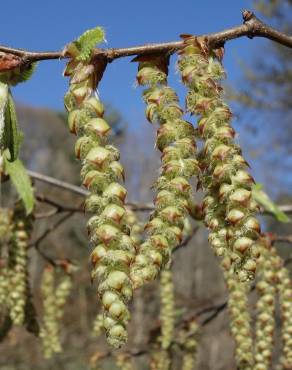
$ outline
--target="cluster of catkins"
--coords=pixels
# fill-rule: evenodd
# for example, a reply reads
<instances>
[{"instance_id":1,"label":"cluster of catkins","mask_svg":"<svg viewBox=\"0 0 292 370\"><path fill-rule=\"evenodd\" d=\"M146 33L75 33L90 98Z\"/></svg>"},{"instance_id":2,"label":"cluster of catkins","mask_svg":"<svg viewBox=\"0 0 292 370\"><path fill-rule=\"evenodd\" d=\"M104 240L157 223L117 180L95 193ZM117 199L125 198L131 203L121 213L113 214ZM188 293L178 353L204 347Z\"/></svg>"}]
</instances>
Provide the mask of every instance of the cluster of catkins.
<instances>
[{"instance_id":1,"label":"cluster of catkins","mask_svg":"<svg viewBox=\"0 0 292 370\"><path fill-rule=\"evenodd\" d=\"M167 265L170 260L172 249L180 243L184 226L184 221L189 211L191 196L191 186L188 180L198 172L198 165L195 157L196 147L194 139L194 130L193 125L182 118L183 112L178 103L178 97L174 90L167 85L167 79L168 59L163 56L148 56L144 58L139 57L134 60L140 62L137 77L138 85L148 86L143 95L146 105L146 117L152 123L159 123L160 127L157 132L156 146L162 153L161 159L162 163L160 175L155 185L157 192L155 200L155 209L145 227L148 233L146 241L140 245L137 255L131 269L131 278L136 288L148 281L155 279L161 268Z\"/></svg>"},{"instance_id":2,"label":"cluster of catkins","mask_svg":"<svg viewBox=\"0 0 292 370\"><path fill-rule=\"evenodd\" d=\"M210 231L209 240L216 254L225 258L229 258L241 281L250 280L254 278L259 251L256 245L260 230L260 224L253 214L259 209L256 203L252 198L251 187L254 181L247 171L248 165L242 156L241 149L234 141L235 132L230 123L232 114L229 108L223 100L223 90L219 82L224 77L224 71L219 59L223 53L222 48L212 51L208 48L207 40L198 38L185 36L184 47L179 51L180 57L178 65L184 83L189 89L186 99L187 110L192 114L199 115L197 135L203 142L203 148L199 155L199 161L201 170L200 183L206 193L203 203L203 210L206 224Z\"/></svg>"},{"instance_id":3,"label":"cluster of catkins","mask_svg":"<svg viewBox=\"0 0 292 370\"><path fill-rule=\"evenodd\" d=\"M119 161L120 153L114 146L107 143L111 128L104 118L104 107L95 93L98 80L98 74L105 65L104 60L99 60L99 66L91 63L92 50L83 57L80 39L68 46L65 53L72 58L66 67L65 75L70 77L70 88L65 97L65 106L68 112L68 124L71 132L78 136L75 148L76 155L82 162L81 177L83 185L90 191L91 195L86 199L85 210L95 214L88 220L88 231L90 239L94 247L91 257L93 268L93 277L97 277L99 282L98 291L104 310L104 319L103 324L106 330L109 343L115 347L120 347L127 339L126 325L130 317L127 303L132 296L133 287L130 277L130 266L136 254L136 245L134 239L130 235L131 231L127 222L125 205L126 190L121 184L124 179L124 170ZM92 30L84 34L82 38L91 37Z\"/></svg>"},{"instance_id":4,"label":"cluster of catkins","mask_svg":"<svg viewBox=\"0 0 292 370\"><path fill-rule=\"evenodd\" d=\"M50 358L54 353L58 353L62 351L62 348L60 340L60 322L64 314L64 306L72 287L72 283L71 276L67 273L62 279L56 287L55 277L56 271L52 266L47 266L44 270L41 285L41 291L43 299L43 323L40 332L40 337L42 340L43 352L45 358Z\"/></svg>"}]
</instances>

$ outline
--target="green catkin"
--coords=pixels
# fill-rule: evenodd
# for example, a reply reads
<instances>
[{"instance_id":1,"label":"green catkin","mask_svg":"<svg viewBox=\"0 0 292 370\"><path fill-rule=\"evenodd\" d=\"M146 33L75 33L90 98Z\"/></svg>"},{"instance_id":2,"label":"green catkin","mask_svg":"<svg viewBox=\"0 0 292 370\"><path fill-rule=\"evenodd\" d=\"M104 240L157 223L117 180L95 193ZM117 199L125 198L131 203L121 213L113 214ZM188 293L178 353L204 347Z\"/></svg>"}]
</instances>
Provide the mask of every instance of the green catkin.
<instances>
[{"instance_id":1,"label":"green catkin","mask_svg":"<svg viewBox=\"0 0 292 370\"><path fill-rule=\"evenodd\" d=\"M28 293L28 258L27 254L28 250L28 243L32 226L32 217L26 215L24 207L21 203L17 203L14 210L13 217L13 229L12 242L10 246L9 253L8 271L9 277L9 294L10 316L14 325L23 325L25 318L25 309Z\"/></svg>"},{"instance_id":2,"label":"green catkin","mask_svg":"<svg viewBox=\"0 0 292 370\"><path fill-rule=\"evenodd\" d=\"M194 139L194 128L190 123L182 119L183 112L178 103L178 97L174 90L167 85L167 61L162 57L150 57L148 62L138 57L139 67L137 78L138 85L148 86L143 95L146 106L146 117L152 123L159 123L160 127L157 132L156 146L162 152L161 161L162 159L161 173L155 185L157 192L155 200L155 209L145 227L149 235L146 240L140 247L134 263L131 269L131 277L136 288L148 281L155 279L161 269L169 263L172 249L180 243L185 219L189 212L189 202L191 198L191 186L188 180L199 171L195 157L196 147Z\"/></svg>"},{"instance_id":3,"label":"green catkin","mask_svg":"<svg viewBox=\"0 0 292 370\"><path fill-rule=\"evenodd\" d=\"M162 350L167 350L170 346L173 339L175 319L175 311L174 290L174 286L172 276L172 272L170 268L166 268L161 271L160 280L160 310L161 332L161 336L160 338Z\"/></svg>"},{"instance_id":4,"label":"green catkin","mask_svg":"<svg viewBox=\"0 0 292 370\"><path fill-rule=\"evenodd\" d=\"M209 240L216 254L225 258L229 257L240 280L244 281L253 279L255 274L257 260L259 253L256 243L260 230L260 225L254 214L258 208L257 203L251 199L251 187L254 181L250 174L246 170L248 166L242 155L240 147L234 141L235 132L230 123L232 114L229 108L223 100L223 89L219 82L224 76L224 70L218 59L222 56L222 48L211 52L207 46L206 40L194 37L186 37L184 46L180 53L178 65L184 83L189 89L186 99L187 110L191 113L199 116L197 133L204 145L199 157L200 166L202 171L200 182L206 193L203 204L203 209L205 217L205 222L210 231Z\"/></svg>"},{"instance_id":5,"label":"green catkin","mask_svg":"<svg viewBox=\"0 0 292 370\"><path fill-rule=\"evenodd\" d=\"M199 331L199 326L195 320L191 320L187 325L187 326L180 330L178 334L178 342L183 353L182 358L181 370L194 370L196 366L197 356L198 339Z\"/></svg>"},{"instance_id":6,"label":"green catkin","mask_svg":"<svg viewBox=\"0 0 292 370\"><path fill-rule=\"evenodd\" d=\"M277 287L279 294L280 305L282 322L282 339L283 347L282 354L281 363L284 369L292 369L292 285L288 270L286 268L282 267L277 275L279 281Z\"/></svg>"},{"instance_id":7,"label":"green catkin","mask_svg":"<svg viewBox=\"0 0 292 370\"><path fill-rule=\"evenodd\" d=\"M170 347L173 340L175 317L174 285L173 283L172 272L170 268L165 268L161 271L160 278L160 311L161 333L160 337L158 339L159 349L155 351L153 358L153 368L157 367L159 369L168 370L170 367L171 361L169 353Z\"/></svg>"},{"instance_id":8,"label":"green catkin","mask_svg":"<svg viewBox=\"0 0 292 370\"><path fill-rule=\"evenodd\" d=\"M136 246L134 241L130 236L131 230L125 219L126 210L124 204L127 191L121 184L124 177L124 170L119 161L120 155L118 149L108 143L110 128L109 124L103 119L104 107L95 93L98 81L105 67L106 63L102 60L94 64L90 63L92 49L89 58L78 60L78 45L75 41L66 49L74 51L65 71L65 75L70 76L70 88L64 99L66 108L69 112L68 121L70 131L78 136L75 148L76 155L82 162L81 177L83 185L92 193L85 201L85 210L95 214L88 220L88 229L90 240L95 247L91 255L93 269L92 278L98 277L98 292L104 311L104 325L109 343L115 347L119 347L127 341L127 333L126 326L131 314L126 305L131 298L133 289L129 274L130 266L136 253Z\"/></svg>"},{"instance_id":9,"label":"green catkin","mask_svg":"<svg viewBox=\"0 0 292 370\"><path fill-rule=\"evenodd\" d=\"M268 368L271 361L273 338L273 328L274 322L271 316L272 314L272 308L267 306L273 306L272 297L270 297L272 292L271 287L275 288L278 295L282 322L281 325L282 347L282 354L278 368L282 370L291 369L292 367L292 284L288 268L284 268L284 262L273 245L272 237L268 234L264 234L259 240L259 244L263 258L261 258L260 273L261 273L263 269L267 280L267 284L259 287L270 291L269 297L267 296L264 309L262 315L262 329L260 346L256 350L256 362L260 364L263 367L258 367L258 369Z\"/></svg>"},{"instance_id":10,"label":"green catkin","mask_svg":"<svg viewBox=\"0 0 292 370\"><path fill-rule=\"evenodd\" d=\"M257 314L256 321L255 352L255 363L254 370L269 370L271 366L273 349L273 340L275 325L276 284L277 276L277 269L279 266L277 255L272 255L268 241L268 239L261 238L260 244L260 253L258 275L258 280L256 287L258 298L256 305Z\"/></svg>"},{"instance_id":11,"label":"green catkin","mask_svg":"<svg viewBox=\"0 0 292 370\"><path fill-rule=\"evenodd\" d=\"M53 267L47 266L44 271L41 286L41 290L43 298L43 305L44 309L43 320L43 325L40 332L40 336L42 340L43 350L45 358L51 358L54 353L60 353L62 349L60 338L60 321L62 320L64 313L64 307L72 287L72 279L70 275L64 275L55 289L55 271Z\"/></svg>"},{"instance_id":12,"label":"green catkin","mask_svg":"<svg viewBox=\"0 0 292 370\"><path fill-rule=\"evenodd\" d=\"M7 308L9 304L8 300L9 294L9 271L7 265L7 259L6 257L7 251L6 249L11 242L13 225L12 222L12 211L8 209L4 208L0 208L0 311L5 308Z\"/></svg>"},{"instance_id":13,"label":"green catkin","mask_svg":"<svg viewBox=\"0 0 292 370\"><path fill-rule=\"evenodd\" d=\"M234 273L231 267L228 271L224 265L224 275L229 294L228 303L228 307L230 318L230 329L235 342L235 357L237 368L239 370L254 370L253 343L251 325L251 319L248 304L248 294L250 290L250 283L238 281L234 276Z\"/></svg>"},{"instance_id":14,"label":"green catkin","mask_svg":"<svg viewBox=\"0 0 292 370\"><path fill-rule=\"evenodd\" d=\"M9 290L9 273L6 264L4 260L1 260L0 265L0 313L5 306L6 308L9 303L8 304Z\"/></svg>"},{"instance_id":15,"label":"green catkin","mask_svg":"<svg viewBox=\"0 0 292 370\"><path fill-rule=\"evenodd\" d=\"M45 358L51 358L54 353L61 352L61 345L59 339L59 328L58 321L56 317L56 310L57 312L55 301L55 275L53 267L49 266L44 269L41 284L41 291L43 299L43 324L40 331L40 337L42 341L43 354Z\"/></svg>"}]
</instances>

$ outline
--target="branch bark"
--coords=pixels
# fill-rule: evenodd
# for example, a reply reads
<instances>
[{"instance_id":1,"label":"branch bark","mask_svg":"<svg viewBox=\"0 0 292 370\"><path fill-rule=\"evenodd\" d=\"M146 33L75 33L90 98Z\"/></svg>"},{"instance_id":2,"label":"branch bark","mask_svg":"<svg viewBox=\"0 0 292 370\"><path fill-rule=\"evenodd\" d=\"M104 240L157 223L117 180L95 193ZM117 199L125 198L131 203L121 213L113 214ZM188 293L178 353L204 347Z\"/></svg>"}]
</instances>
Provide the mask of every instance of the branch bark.
<instances>
[{"instance_id":1,"label":"branch bark","mask_svg":"<svg viewBox=\"0 0 292 370\"><path fill-rule=\"evenodd\" d=\"M259 37L266 38L289 48L292 48L292 36L287 35L269 26L255 16L251 11L246 10L242 12L243 20L243 24L229 29L214 33L200 35L200 37L207 39L210 47L215 48L224 45L225 42L242 37L246 37L250 38ZM183 41L174 41L172 42L149 44L125 48L96 49L94 55L96 58L105 57L109 63L118 58L139 55L158 53L164 53L171 54L183 47ZM63 51L45 52L31 52L26 50L0 46L0 52L7 54L11 54L20 58L22 64L28 64L34 62L45 60L60 59L68 58Z\"/></svg>"}]
</instances>

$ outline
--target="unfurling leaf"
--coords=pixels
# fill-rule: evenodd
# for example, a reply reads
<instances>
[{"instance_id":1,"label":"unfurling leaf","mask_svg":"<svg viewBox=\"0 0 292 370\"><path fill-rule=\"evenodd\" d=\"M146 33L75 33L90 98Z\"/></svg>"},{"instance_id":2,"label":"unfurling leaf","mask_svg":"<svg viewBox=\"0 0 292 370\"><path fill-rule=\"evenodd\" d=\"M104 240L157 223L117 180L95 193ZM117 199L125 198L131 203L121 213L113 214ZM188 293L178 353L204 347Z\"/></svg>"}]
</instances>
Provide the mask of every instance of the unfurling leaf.
<instances>
[{"instance_id":1,"label":"unfurling leaf","mask_svg":"<svg viewBox=\"0 0 292 370\"><path fill-rule=\"evenodd\" d=\"M280 222L287 223L291 221L289 217L283 212L279 209L279 208L269 197L262 189L263 188L262 184L255 184L252 189L252 195L255 200L268 212L274 215L275 218Z\"/></svg>"},{"instance_id":2,"label":"unfurling leaf","mask_svg":"<svg viewBox=\"0 0 292 370\"><path fill-rule=\"evenodd\" d=\"M96 27L96 28L88 30L81 35L78 39L74 41L70 44L65 47L64 53L72 57L76 58L76 61L81 61L83 62L89 60L92 54L94 46L104 41L105 37L104 30L100 27Z\"/></svg>"},{"instance_id":3,"label":"unfurling leaf","mask_svg":"<svg viewBox=\"0 0 292 370\"><path fill-rule=\"evenodd\" d=\"M16 190L23 202L26 210L26 213L29 214L32 212L34 205L33 187L32 186L31 181L27 173L25 168L19 158L12 162L11 163L4 154L5 166L5 172L9 175L12 182L16 189Z\"/></svg>"}]
</instances>

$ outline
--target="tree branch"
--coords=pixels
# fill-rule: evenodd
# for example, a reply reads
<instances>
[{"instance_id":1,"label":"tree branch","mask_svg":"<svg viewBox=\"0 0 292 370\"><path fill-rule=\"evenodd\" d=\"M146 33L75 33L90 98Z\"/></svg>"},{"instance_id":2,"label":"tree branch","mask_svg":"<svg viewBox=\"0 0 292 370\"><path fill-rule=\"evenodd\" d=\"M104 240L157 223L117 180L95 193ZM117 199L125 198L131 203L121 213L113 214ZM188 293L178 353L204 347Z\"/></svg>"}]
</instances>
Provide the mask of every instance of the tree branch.
<instances>
[{"instance_id":1,"label":"tree branch","mask_svg":"<svg viewBox=\"0 0 292 370\"><path fill-rule=\"evenodd\" d=\"M292 48L292 36L287 35L267 25L256 17L251 11L244 10L242 14L243 18L243 24L229 29L214 33L206 34L199 36L207 39L209 46L214 48L223 45L225 42L242 37L247 37L251 38L258 37L266 38L289 48ZM166 53L171 54L183 47L183 41L176 41L172 42L151 44L124 48L95 49L95 58L105 57L110 62L118 58L139 55L158 53ZM11 54L20 58L22 64L30 63L38 61L53 59L62 59L67 58L63 51L49 52L32 52L21 49L17 49L4 46L0 46L0 52Z\"/></svg>"}]
</instances>

